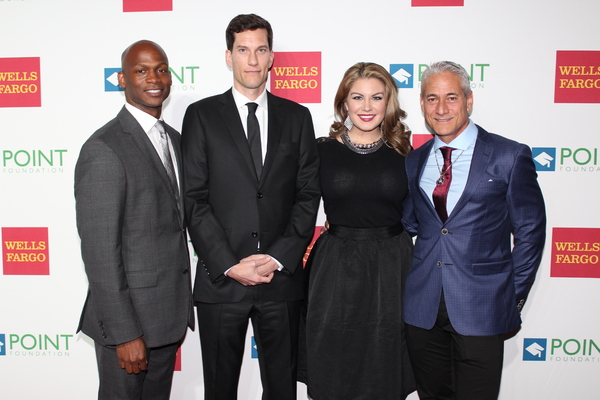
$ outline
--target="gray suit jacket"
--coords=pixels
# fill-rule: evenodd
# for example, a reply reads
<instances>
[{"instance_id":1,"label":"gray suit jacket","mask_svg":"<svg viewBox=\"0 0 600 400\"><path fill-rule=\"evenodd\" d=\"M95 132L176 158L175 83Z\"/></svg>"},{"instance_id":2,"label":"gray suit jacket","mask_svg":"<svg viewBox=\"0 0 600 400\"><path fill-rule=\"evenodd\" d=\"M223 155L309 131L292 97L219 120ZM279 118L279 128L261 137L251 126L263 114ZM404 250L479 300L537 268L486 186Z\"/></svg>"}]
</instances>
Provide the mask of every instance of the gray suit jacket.
<instances>
[{"instance_id":1,"label":"gray suit jacket","mask_svg":"<svg viewBox=\"0 0 600 400\"><path fill-rule=\"evenodd\" d=\"M124 343L143 336L148 347L156 347L177 342L184 336L187 326L193 327L194 322L187 238L183 219L160 158L146 134L132 115L124 107L117 117L95 132L82 147L75 171L75 188L77 223L85 269L89 282L89 290L78 328L99 344L109 346ZM176 152L177 164L181 167L180 136L175 130L166 126Z\"/></svg>"}]
</instances>

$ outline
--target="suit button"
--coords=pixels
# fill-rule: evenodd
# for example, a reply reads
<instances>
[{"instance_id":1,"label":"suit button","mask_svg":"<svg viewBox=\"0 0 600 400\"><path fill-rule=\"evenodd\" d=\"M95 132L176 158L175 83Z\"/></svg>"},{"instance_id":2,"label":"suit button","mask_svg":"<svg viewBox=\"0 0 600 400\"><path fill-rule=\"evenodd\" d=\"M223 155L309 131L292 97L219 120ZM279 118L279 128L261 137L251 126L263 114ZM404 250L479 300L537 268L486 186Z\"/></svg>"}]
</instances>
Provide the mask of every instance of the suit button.
<instances>
[{"instance_id":1,"label":"suit button","mask_svg":"<svg viewBox=\"0 0 600 400\"><path fill-rule=\"evenodd\" d=\"M443 228L441 232L443 235L447 235L449 233L448 229L444 228Z\"/></svg>"},{"instance_id":2,"label":"suit button","mask_svg":"<svg viewBox=\"0 0 600 400\"><path fill-rule=\"evenodd\" d=\"M440 261L437 262L437 267L441 268L442 266L442 262Z\"/></svg>"},{"instance_id":3,"label":"suit button","mask_svg":"<svg viewBox=\"0 0 600 400\"><path fill-rule=\"evenodd\" d=\"M253 238L257 238L258 236L258 232L254 231L253 233L252 231L252 236Z\"/></svg>"},{"instance_id":4,"label":"suit button","mask_svg":"<svg viewBox=\"0 0 600 400\"><path fill-rule=\"evenodd\" d=\"M186 269L184 269L183 272L184 275L188 273L188 270Z\"/></svg>"},{"instance_id":5,"label":"suit button","mask_svg":"<svg viewBox=\"0 0 600 400\"><path fill-rule=\"evenodd\" d=\"M257 198L262 199L263 198L263 194L261 193L257 193L256 196Z\"/></svg>"}]
</instances>

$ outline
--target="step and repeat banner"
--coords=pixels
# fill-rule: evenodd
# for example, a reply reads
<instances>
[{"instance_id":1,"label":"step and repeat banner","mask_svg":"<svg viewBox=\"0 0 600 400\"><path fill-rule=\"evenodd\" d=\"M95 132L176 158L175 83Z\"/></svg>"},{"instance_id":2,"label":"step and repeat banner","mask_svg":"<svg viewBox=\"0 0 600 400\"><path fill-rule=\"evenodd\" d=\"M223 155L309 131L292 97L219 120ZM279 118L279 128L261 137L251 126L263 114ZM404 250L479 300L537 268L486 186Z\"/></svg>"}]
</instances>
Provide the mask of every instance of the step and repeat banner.
<instances>
[{"instance_id":1,"label":"step and repeat banner","mask_svg":"<svg viewBox=\"0 0 600 400\"><path fill-rule=\"evenodd\" d=\"M344 71L358 61L374 61L387 68L397 81L401 106L406 110L415 148L429 139L419 106L420 74L430 62L447 59L461 63L469 73L474 94L473 120L487 130L530 145L547 205L548 227L544 256L531 294L523 312L522 329L505 342L505 364L500 399L505 400L584 400L600 398L600 214L597 209L600 195L600 129L600 26L597 22L600 4L586 0L457 0L307 1L299 2L263 1L133 0L82 1L0 0L0 219L2 251L0 282L0 399L95 399L98 385L93 341L75 332L87 289L76 228L73 189L74 167L82 144L93 132L117 114L125 100L117 82L121 52L132 42L145 38L159 43L169 56L173 81L172 93L163 110L165 120L179 130L187 105L199 99L223 92L232 86L232 74L225 62L225 27L236 14L255 13L269 20L274 30L275 63L267 87L274 93L306 105L312 112L317 136L326 136L333 117L333 98ZM190 331L180 349L171 398L186 400L203 398L202 371L198 333ZM241 400L260 399L262 391L250 327L239 392ZM299 383L299 399L306 399L306 388ZM321 209L317 223L322 226L326 217Z\"/></svg>"}]
</instances>

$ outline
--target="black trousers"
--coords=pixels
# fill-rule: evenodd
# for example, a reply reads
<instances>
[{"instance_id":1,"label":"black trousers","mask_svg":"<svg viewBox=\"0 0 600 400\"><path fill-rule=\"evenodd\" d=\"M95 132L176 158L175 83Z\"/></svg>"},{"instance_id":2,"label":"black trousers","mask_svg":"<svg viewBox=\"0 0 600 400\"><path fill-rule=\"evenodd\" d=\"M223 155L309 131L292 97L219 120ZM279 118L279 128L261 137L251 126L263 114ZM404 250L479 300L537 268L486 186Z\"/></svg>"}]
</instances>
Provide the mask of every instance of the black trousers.
<instances>
[{"instance_id":1,"label":"black trousers","mask_svg":"<svg viewBox=\"0 0 600 400\"><path fill-rule=\"evenodd\" d=\"M204 376L205 400L236 400L248 324L248 320L252 322L257 349L263 391L262 400L295 400L297 396L296 389L299 322L302 301L278 302L261 299L259 287L252 287L242 302L221 304L197 303L198 323L201 344Z\"/></svg>"},{"instance_id":2,"label":"black trousers","mask_svg":"<svg viewBox=\"0 0 600 400\"><path fill-rule=\"evenodd\" d=\"M179 343L175 343L165 346L147 349L148 366L146 371L142 371L138 374L128 374L125 369L120 368L115 347L105 347L95 342L96 355L99 373L99 400L168 400L170 396L173 375L174 371L176 355Z\"/></svg>"},{"instance_id":3,"label":"black trousers","mask_svg":"<svg viewBox=\"0 0 600 400\"><path fill-rule=\"evenodd\" d=\"M406 329L407 342L409 355L416 379L417 391L421 400L494 400L498 399L502 370L504 347L503 335L483 336L466 336L458 334L451 325L446 308L443 293L436 322L432 329L424 329L407 324Z\"/></svg>"}]
</instances>

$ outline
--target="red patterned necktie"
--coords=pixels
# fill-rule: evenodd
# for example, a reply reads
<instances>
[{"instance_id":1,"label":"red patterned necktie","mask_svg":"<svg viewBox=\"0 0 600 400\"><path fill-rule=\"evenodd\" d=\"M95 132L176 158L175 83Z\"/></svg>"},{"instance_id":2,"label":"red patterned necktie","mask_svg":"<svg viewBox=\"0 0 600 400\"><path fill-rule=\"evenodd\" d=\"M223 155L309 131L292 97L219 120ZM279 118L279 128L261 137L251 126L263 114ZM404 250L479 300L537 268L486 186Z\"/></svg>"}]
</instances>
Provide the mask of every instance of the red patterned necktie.
<instances>
[{"instance_id":1,"label":"red patterned necktie","mask_svg":"<svg viewBox=\"0 0 600 400\"><path fill-rule=\"evenodd\" d=\"M433 192L433 200L435 208L442 222L446 221L448 217L446 206L448 193L452 179L451 160L451 156L453 148L444 146L439 148L444 159L444 162L440 176L436 181L436 185Z\"/></svg>"}]
</instances>

